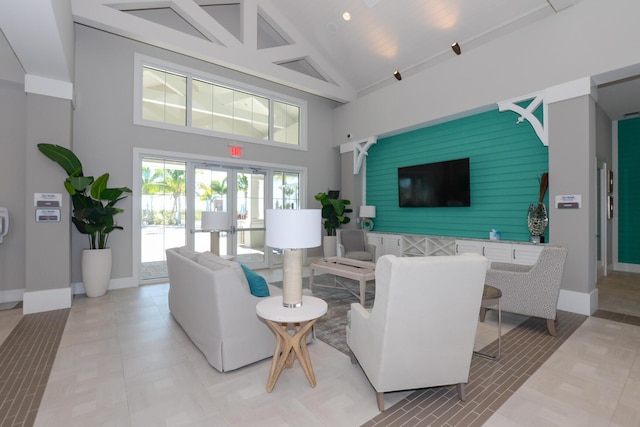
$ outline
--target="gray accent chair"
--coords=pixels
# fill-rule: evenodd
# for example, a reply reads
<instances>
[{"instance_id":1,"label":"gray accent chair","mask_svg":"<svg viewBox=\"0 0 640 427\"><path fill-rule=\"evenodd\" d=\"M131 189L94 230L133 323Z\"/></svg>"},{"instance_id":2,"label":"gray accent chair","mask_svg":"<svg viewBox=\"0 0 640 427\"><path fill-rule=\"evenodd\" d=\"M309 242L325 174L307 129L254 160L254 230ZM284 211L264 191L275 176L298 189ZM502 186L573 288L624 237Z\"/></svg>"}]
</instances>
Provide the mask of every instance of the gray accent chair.
<instances>
[{"instance_id":1,"label":"gray accent chair","mask_svg":"<svg viewBox=\"0 0 640 427\"><path fill-rule=\"evenodd\" d=\"M347 318L346 338L351 354L352 363L358 363L374 388L379 409L384 412L383 393L388 392L449 385L455 384L460 400L465 401L465 385L468 380L486 271L489 267L489 259L477 254L464 254L460 256L405 257L385 255L378 260L375 271L376 295L373 307L370 311L358 303L352 303Z\"/></svg>"},{"instance_id":2,"label":"gray accent chair","mask_svg":"<svg viewBox=\"0 0 640 427\"><path fill-rule=\"evenodd\" d=\"M502 311L547 319L547 328L550 335L556 336L557 305L567 254L567 248L562 245L548 245L543 248L536 263L532 265L525 265L495 262L491 264L486 276L486 284L500 289L502 293L501 306ZM486 312L486 308L482 308L479 319L483 322Z\"/></svg>"},{"instance_id":3,"label":"gray accent chair","mask_svg":"<svg viewBox=\"0 0 640 427\"><path fill-rule=\"evenodd\" d=\"M352 229L342 230L338 229L336 232L337 240L338 256L363 261L367 261L376 262L376 247L373 245L368 243L367 240L366 230L358 229Z\"/></svg>"}]
</instances>

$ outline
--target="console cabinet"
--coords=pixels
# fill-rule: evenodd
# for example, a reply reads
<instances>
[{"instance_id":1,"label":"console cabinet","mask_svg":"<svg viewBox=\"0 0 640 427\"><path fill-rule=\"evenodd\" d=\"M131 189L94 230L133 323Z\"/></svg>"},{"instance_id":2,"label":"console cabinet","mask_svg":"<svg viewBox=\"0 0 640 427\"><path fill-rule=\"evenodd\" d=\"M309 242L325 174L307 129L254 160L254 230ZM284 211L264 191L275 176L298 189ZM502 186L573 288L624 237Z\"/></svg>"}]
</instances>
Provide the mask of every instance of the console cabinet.
<instances>
[{"instance_id":1,"label":"console cabinet","mask_svg":"<svg viewBox=\"0 0 640 427\"><path fill-rule=\"evenodd\" d=\"M468 252L476 253L485 256L492 262L501 262L531 265L535 264L543 247L542 245L537 245L521 244L508 242L488 241L456 239L456 255Z\"/></svg>"},{"instance_id":2,"label":"console cabinet","mask_svg":"<svg viewBox=\"0 0 640 427\"><path fill-rule=\"evenodd\" d=\"M367 234L368 242L376 247L376 259L383 255L390 254L407 257L426 256L456 255L467 252L477 253L487 257L492 262L501 262L534 265L543 247L539 245L498 241L489 241L465 239L456 239L452 237L423 235L375 233L371 232Z\"/></svg>"}]
</instances>

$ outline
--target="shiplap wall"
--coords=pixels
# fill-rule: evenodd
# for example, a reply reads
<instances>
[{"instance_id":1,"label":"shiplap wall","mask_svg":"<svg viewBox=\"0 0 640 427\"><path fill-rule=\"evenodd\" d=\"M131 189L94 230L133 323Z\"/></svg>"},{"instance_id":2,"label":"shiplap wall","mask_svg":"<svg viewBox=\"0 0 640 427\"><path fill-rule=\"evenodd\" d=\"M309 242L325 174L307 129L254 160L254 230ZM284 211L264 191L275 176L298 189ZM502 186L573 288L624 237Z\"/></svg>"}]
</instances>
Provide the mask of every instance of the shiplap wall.
<instances>
[{"instance_id":1,"label":"shiplap wall","mask_svg":"<svg viewBox=\"0 0 640 427\"><path fill-rule=\"evenodd\" d=\"M640 157L640 118L621 120L618 124L618 177L613 176L618 182L618 261L622 263L640 264L640 207L640 169L637 164Z\"/></svg>"},{"instance_id":2,"label":"shiplap wall","mask_svg":"<svg viewBox=\"0 0 640 427\"><path fill-rule=\"evenodd\" d=\"M527 214L530 203L537 204L539 197L539 177L548 170L548 148L542 144L528 122L516 124L517 114L510 112L501 112L491 111L381 139L369 149L367 158L366 193L367 204L377 206L375 230L383 232L411 233L474 238L488 238L491 229L500 230L502 240L528 241L530 236L527 226ZM417 208L400 208L398 204L397 167L455 159L470 157L471 207ZM544 202L548 207L548 191ZM553 225L550 219L549 228Z\"/></svg>"}]
</instances>

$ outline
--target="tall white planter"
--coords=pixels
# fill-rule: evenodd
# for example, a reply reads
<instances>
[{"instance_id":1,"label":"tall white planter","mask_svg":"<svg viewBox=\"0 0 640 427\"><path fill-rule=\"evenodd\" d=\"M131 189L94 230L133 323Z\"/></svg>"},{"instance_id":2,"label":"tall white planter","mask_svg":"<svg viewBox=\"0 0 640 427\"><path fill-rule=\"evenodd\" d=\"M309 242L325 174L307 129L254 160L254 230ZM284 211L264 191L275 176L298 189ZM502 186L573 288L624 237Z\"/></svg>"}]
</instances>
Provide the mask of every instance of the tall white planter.
<instances>
[{"instance_id":1,"label":"tall white planter","mask_svg":"<svg viewBox=\"0 0 640 427\"><path fill-rule=\"evenodd\" d=\"M106 293L110 281L112 262L112 253L110 247L105 249L84 249L82 256L82 273L84 288L88 297L99 297Z\"/></svg>"},{"instance_id":2,"label":"tall white planter","mask_svg":"<svg viewBox=\"0 0 640 427\"><path fill-rule=\"evenodd\" d=\"M337 237L335 236L323 236L323 249L324 257L333 257L337 256Z\"/></svg>"}]
</instances>

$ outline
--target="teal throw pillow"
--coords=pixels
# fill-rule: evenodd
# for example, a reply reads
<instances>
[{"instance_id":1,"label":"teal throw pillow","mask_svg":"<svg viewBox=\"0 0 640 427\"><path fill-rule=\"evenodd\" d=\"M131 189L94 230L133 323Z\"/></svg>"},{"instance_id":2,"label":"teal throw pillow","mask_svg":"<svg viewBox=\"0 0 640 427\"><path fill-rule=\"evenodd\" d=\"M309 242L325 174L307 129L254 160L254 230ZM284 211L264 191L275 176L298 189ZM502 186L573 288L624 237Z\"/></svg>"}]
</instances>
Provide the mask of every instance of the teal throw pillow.
<instances>
[{"instance_id":1,"label":"teal throw pillow","mask_svg":"<svg viewBox=\"0 0 640 427\"><path fill-rule=\"evenodd\" d=\"M265 297L270 296L269 289L266 281L264 277L253 271L247 267L245 265L241 264L242 269L249 284L251 294L258 297Z\"/></svg>"}]
</instances>

